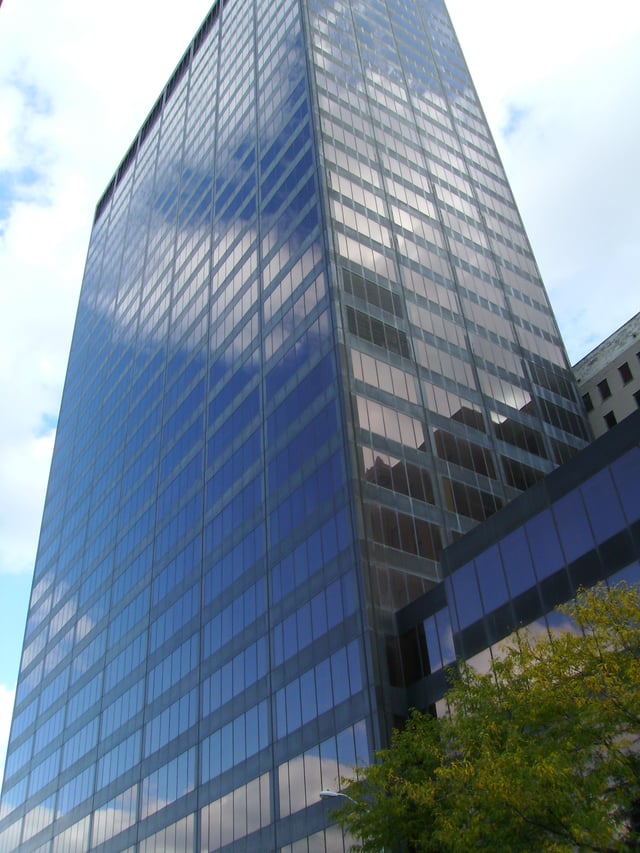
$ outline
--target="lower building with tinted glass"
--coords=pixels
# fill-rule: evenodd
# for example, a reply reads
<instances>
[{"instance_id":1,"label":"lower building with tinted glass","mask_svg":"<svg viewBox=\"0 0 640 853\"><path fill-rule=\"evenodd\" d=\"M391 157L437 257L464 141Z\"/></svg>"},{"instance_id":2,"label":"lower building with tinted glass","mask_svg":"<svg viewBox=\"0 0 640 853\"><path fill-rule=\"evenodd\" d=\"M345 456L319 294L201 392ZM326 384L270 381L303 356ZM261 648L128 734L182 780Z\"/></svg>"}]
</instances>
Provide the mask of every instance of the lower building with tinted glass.
<instances>
[{"instance_id":1,"label":"lower building with tinted glass","mask_svg":"<svg viewBox=\"0 0 640 853\"><path fill-rule=\"evenodd\" d=\"M580 588L598 583L640 585L640 411L584 449L579 455L442 553L443 584L397 613L397 649L392 677L399 716L410 706L428 710L443 697L447 685L445 668L461 658L483 671L487 671L494 653L499 655L502 642L520 628L545 635L567 628L567 618L554 609L572 598Z\"/></svg>"},{"instance_id":2,"label":"lower building with tinted glass","mask_svg":"<svg viewBox=\"0 0 640 853\"><path fill-rule=\"evenodd\" d=\"M513 198L442 0L220 0L215 3L118 168L96 209L69 362L33 581L1 802L0 849L45 853L188 851L343 851L345 844L319 794L384 743L397 712L393 666L395 613L442 583L441 551L577 453L590 436L561 339Z\"/></svg>"}]
</instances>

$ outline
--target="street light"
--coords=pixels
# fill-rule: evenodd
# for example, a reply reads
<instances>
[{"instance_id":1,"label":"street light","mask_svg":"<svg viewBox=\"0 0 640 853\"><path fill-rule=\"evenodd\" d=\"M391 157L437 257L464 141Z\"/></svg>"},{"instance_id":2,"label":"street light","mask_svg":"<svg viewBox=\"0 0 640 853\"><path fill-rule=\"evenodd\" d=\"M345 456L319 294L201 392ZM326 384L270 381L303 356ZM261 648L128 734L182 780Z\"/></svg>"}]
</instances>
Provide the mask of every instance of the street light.
<instances>
[{"instance_id":1,"label":"street light","mask_svg":"<svg viewBox=\"0 0 640 853\"><path fill-rule=\"evenodd\" d=\"M342 792L335 791L327 789L324 789L319 792L320 799L333 799L338 798L347 800L356 805L359 805L357 801L346 793Z\"/></svg>"},{"instance_id":2,"label":"street light","mask_svg":"<svg viewBox=\"0 0 640 853\"><path fill-rule=\"evenodd\" d=\"M357 805L357 801L353 798L345 793L326 789L320 791L319 795L321 799L342 798L348 800L353 803Z\"/></svg>"}]
</instances>

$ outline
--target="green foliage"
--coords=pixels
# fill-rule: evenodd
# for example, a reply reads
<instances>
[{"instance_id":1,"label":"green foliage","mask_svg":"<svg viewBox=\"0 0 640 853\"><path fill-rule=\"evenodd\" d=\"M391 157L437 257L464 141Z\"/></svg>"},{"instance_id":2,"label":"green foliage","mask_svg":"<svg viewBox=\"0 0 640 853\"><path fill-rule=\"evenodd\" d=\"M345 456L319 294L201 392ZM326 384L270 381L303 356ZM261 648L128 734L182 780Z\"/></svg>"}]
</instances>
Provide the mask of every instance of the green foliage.
<instances>
[{"instance_id":1,"label":"green foliage","mask_svg":"<svg viewBox=\"0 0 640 853\"><path fill-rule=\"evenodd\" d=\"M413 712L403 730L394 732L390 748L379 753L373 766L357 769L355 780L344 780L350 797L337 812L338 821L361 841L361 851L380 853L383 849L428 853L466 853L475 849L506 853L572 853L576 851L640 851L640 591L624 586L608 589L602 585L580 593L575 601L560 609L572 622L571 630L543 639L521 631L484 676L462 663L451 677L452 687L447 696L451 714L439 719Z\"/></svg>"}]
</instances>

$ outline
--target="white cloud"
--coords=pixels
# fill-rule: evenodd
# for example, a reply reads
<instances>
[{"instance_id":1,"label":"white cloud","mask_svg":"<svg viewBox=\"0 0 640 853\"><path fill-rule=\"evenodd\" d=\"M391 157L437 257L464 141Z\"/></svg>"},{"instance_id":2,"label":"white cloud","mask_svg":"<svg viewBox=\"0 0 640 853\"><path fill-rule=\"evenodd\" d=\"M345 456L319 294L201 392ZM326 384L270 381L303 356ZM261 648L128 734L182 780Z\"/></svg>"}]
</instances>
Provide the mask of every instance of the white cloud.
<instances>
[{"instance_id":1,"label":"white cloud","mask_svg":"<svg viewBox=\"0 0 640 853\"><path fill-rule=\"evenodd\" d=\"M15 696L15 689L10 689L0 683L0 781L4 776L4 771L7 747L8 743Z\"/></svg>"},{"instance_id":2,"label":"white cloud","mask_svg":"<svg viewBox=\"0 0 640 853\"><path fill-rule=\"evenodd\" d=\"M2 343L0 370L4 415L0 424L0 571L27 571L31 568L52 444L53 432L63 378L77 292L77 278L81 273L84 252L78 245L74 226L79 224L73 214L72 183L69 189L57 194L55 206L23 201L15 205L0 243L0 265L2 284L0 295L0 339Z\"/></svg>"},{"instance_id":3,"label":"white cloud","mask_svg":"<svg viewBox=\"0 0 640 853\"><path fill-rule=\"evenodd\" d=\"M640 309L638 278L640 214L636 199L640 183L640 169L636 152L640 126L640 116L634 106L640 86L640 5L611 0L603 16L601 5L592 0L584 2L544 0L534 4L501 0L489 0L481 4L468 0L449 0L448 4L477 87L500 150L571 358L574 362Z\"/></svg>"},{"instance_id":4,"label":"white cloud","mask_svg":"<svg viewBox=\"0 0 640 853\"><path fill-rule=\"evenodd\" d=\"M579 63L565 74L562 89L549 84L528 95L526 117L505 143L507 167L521 191L528 209L523 213L569 350L574 356L583 354L640 309L637 268L640 261L640 209L631 201L639 185L640 173L636 164L636 141L640 134L640 115L628 109L640 87L640 66L633 75L636 45L620 45L617 63L605 71L592 57Z\"/></svg>"},{"instance_id":5,"label":"white cloud","mask_svg":"<svg viewBox=\"0 0 640 853\"><path fill-rule=\"evenodd\" d=\"M13 167L19 162L19 150L11 138L20 124L23 104L23 99L20 92L12 82L3 82L1 96L3 108L0 118L0 161L5 169Z\"/></svg>"}]
</instances>

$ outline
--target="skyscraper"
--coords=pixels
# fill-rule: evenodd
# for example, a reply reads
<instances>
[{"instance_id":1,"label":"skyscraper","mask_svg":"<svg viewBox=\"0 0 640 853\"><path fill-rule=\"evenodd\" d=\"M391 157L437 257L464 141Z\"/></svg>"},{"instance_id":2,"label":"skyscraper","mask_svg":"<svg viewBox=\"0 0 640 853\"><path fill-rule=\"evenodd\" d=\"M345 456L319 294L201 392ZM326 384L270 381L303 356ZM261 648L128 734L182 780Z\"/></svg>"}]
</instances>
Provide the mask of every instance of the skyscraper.
<instances>
[{"instance_id":1,"label":"skyscraper","mask_svg":"<svg viewBox=\"0 0 640 853\"><path fill-rule=\"evenodd\" d=\"M526 236L444 6L439 0L221 0L213 6L97 206L71 351L37 557L2 796L0 849L59 853L162 850L339 851L345 846L318 794L383 743L403 698L389 685L386 643L396 610L439 583L438 551L579 449L588 435L567 359Z\"/></svg>"}]
</instances>

